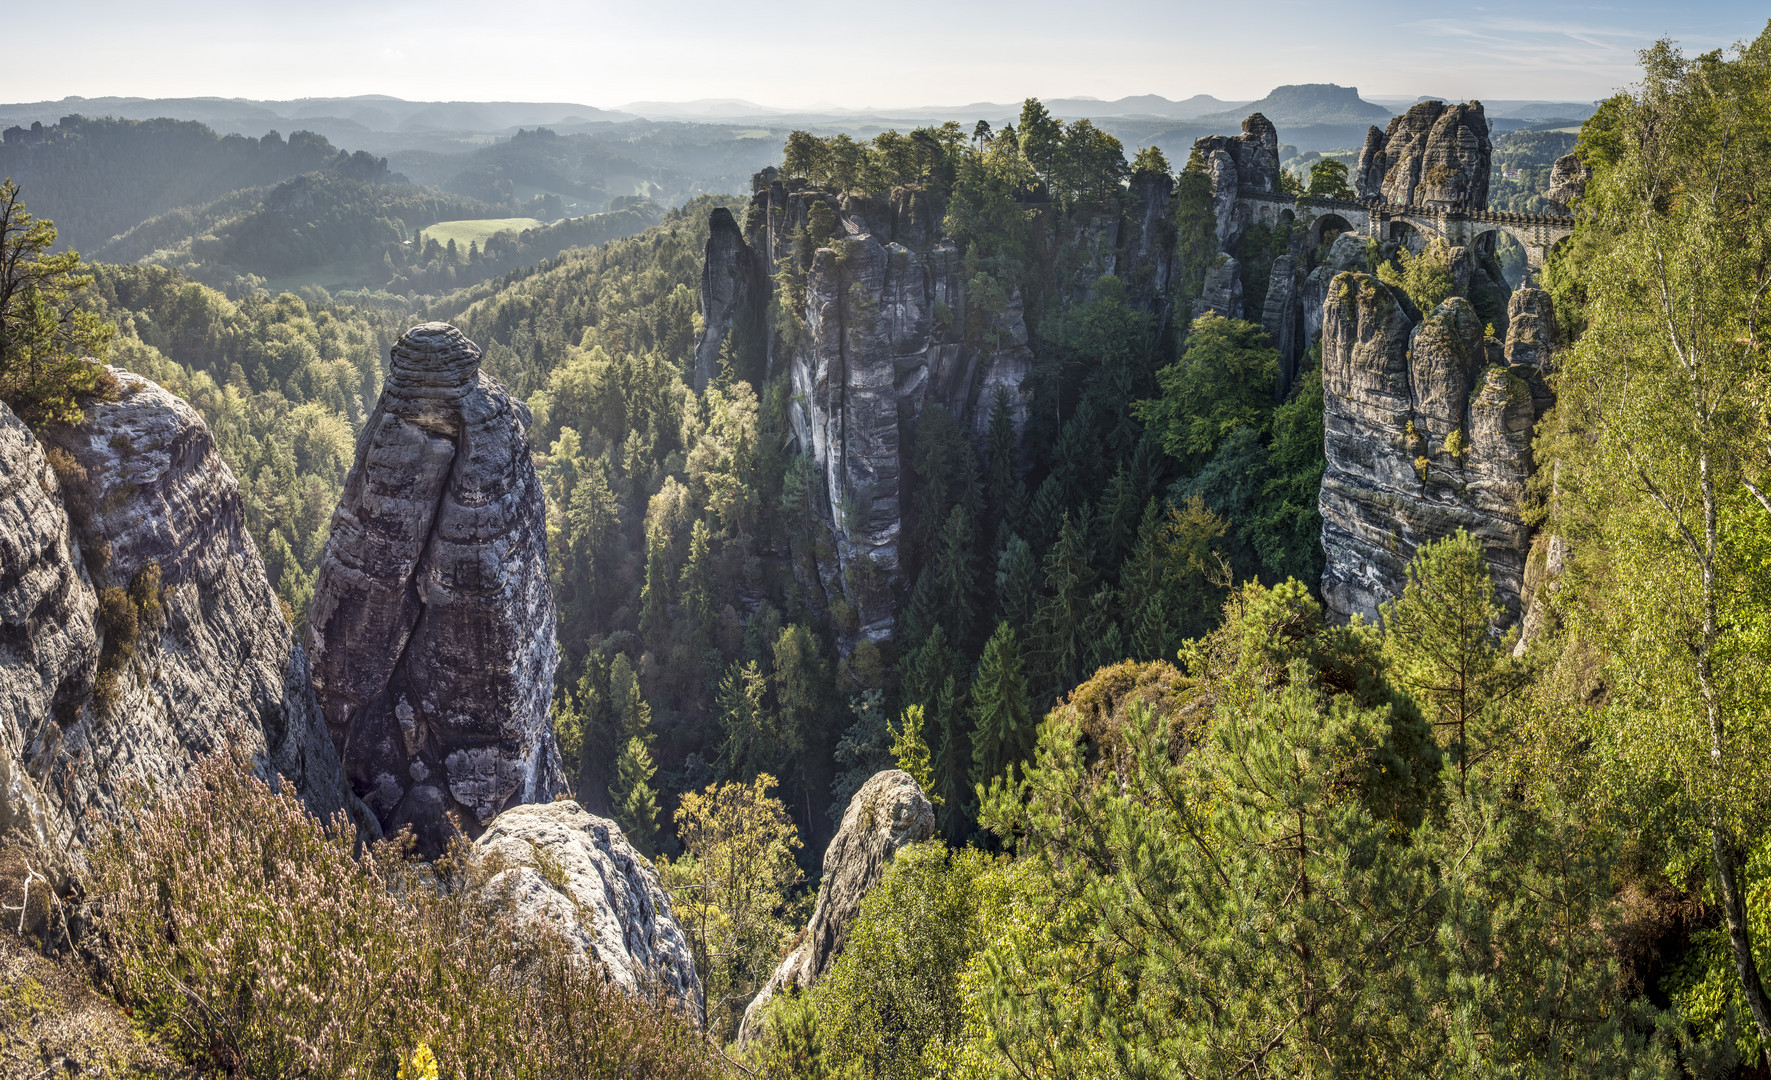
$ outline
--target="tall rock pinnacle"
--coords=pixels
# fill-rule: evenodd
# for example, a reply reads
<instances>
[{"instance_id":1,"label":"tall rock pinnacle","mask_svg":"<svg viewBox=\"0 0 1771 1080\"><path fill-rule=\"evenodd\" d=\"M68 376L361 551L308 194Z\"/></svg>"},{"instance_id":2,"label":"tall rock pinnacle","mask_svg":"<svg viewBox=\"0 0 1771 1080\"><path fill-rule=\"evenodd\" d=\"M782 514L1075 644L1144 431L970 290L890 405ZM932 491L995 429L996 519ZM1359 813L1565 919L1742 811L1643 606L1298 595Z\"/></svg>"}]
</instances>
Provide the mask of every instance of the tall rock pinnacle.
<instances>
[{"instance_id":1,"label":"tall rock pinnacle","mask_svg":"<svg viewBox=\"0 0 1771 1080\"><path fill-rule=\"evenodd\" d=\"M529 411L480 368L480 349L451 325L429 323L411 328L392 349L392 373L361 436L319 568L307 631L314 686L352 785L387 830L411 824L424 850L437 851L456 829L476 835L500 809L550 799L564 787L549 711L558 650L546 564L544 499L531 459Z\"/></svg>"}]
</instances>

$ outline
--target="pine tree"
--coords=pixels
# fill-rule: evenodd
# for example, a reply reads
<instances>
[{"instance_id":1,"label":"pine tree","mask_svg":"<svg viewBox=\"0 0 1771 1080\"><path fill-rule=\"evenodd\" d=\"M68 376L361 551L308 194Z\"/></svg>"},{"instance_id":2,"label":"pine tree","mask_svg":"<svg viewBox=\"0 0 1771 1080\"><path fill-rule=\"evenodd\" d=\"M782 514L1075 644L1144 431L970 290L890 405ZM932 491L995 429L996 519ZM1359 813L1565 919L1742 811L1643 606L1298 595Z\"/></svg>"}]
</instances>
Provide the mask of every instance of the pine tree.
<instances>
[{"instance_id":1,"label":"pine tree","mask_svg":"<svg viewBox=\"0 0 1771 1080\"><path fill-rule=\"evenodd\" d=\"M780 757L774 722L765 705L767 682L755 661L732 661L720 682L716 706L724 739L719 760L724 776L747 778L772 770Z\"/></svg>"},{"instance_id":2,"label":"pine tree","mask_svg":"<svg viewBox=\"0 0 1771 1080\"><path fill-rule=\"evenodd\" d=\"M931 766L934 779L934 793L943 799L937 811L937 822L944 835L954 842L963 841L970 832L976 815L970 782L972 755L972 732L967 722L966 697L963 686L954 675L949 675L943 682L934 706L934 758Z\"/></svg>"},{"instance_id":3,"label":"pine tree","mask_svg":"<svg viewBox=\"0 0 1771 1080\"><path fill-rule=\"evenodd\" d=\"M934 589L943 606L942 621L955 648L963 652L970 649L977 622L977 574L970 514L962 503L953 507L941 532L934 567Z\"/></svg>"},{"instance_id":4,"label":"pine tree","mask_svg":"<svg viewBox=\"0 0 1771 1080\"><path fill-rule=\"evenodd\" d=\"M986 442L988 459L987 465L984 527L984 535L991 538L1005 524L1012 533L1021 526L1016 513L1026 498L1024 482L1020 478L1018 441L1014 426L1012 409L1006 388L998 387L993 401L988 425Z\"/></svg>"},{"instance_id":5,"label":"pine tree","mask_svg":"<svg viewBox=\"0 0 1771 1080\"><path fill-rule=\"evenodd\" d=\"M689 551L680 574L679 589L680 629L690 648L690 655L698 657L712 637L714 614L710 544L710 530L705 518L697 518L691 530Z\"/></svg>"},{"instance_id":6,"label":"pine tree","mask_svg":"<svg viewBox=\"0 0 1771 1080\"><path fill-rule=\"evenodd\" d=\"M1024 630L1031 625L1038 597L1038 568L1030 544L1018 535L1011 535L999 553L996 568L996 609L998 618Z\"/></svg>"},{"instance_id":7,"label":"pine tree","mask_svg":"<svg viewBox=\"0 0 1771 1080\"><path fill-rule=\"evenodd\" d=\"M945 628L937 624L903 668L901 687L904 700L932 709L941 687L951 677L955 651L950 647Z\"/></svg>"},{"instance_id":8,"label":"pine tree","mask_svg":"<svg viewBox=\"0 0 1771 1080\"><path fill-rule=\"evenodd\" d=\"M1002 622L987 643L979 664L977 677L971 689L972 749L971 779L975 785L984 786L1014 763L1024 761L1031 752L1036 730L1018 639L1012 627Z\"/></svg>"},{"instance_id":9,"label":"pine tree","mask_svg":"<svg viewBox=\"0 0 1771 1080\"><path fill-rule=\"evenodd\" d=\"M650 857L656 854L659 808L656 791L652 784L656 770L645 741L637 736L627 740L615 764L615 780L610 790L614 817L627 839L642 854Z\"/></svg>"},{"instance_id":10,"label":"pine tree","mask_svg":"<svg viewBox=\"0 0 1771 1080\"><path fill-rule=\"evenodd\" d=\"M890 751L897 768L911 776L923 790L938 810L942 803L941 797L935 789L929 746L924 735L925 711L921 705L910 705L905 708L894 725L888 719L888 730L892 740Z\"/></svg>"},{"instance_id":11,"label":"pine tree","mask_svg":"<svg viewBox=\"0 0 1771 1080\"><path fill-rule=\"evenodd\" d=\"M1402 596L1381 606L1385 656L1393 680L1410 693L1434 726L1446 734L1451 758L1457 764L1461 789L1472 761L1480 760L1488 751L1492 708L1521 684L1523 673L1510 655L1510 642L1496 630L1504 613L1498 602L1481 544L1461 528L1454 535L1420 547L1410 563Z\"/></svg>"},{"instance_id":12,"label":"pine tree","mask_svg":"<svg viewBox=\"0 0 1771 1080\"><path fill-rule=\"evenodd\" d=\"M1120 569L1121 592L1127 601L1124 607L1124 635L1130 647L1129 656L1139 660L1172 659L1175 646L1174 620L1170 610L1173 602L1167 591L1165 569L1162 557L1162 522L1156 498L1147 502L1130 552Z\"/></svg>"},{"instance_id":13,"label":"pine tree","mask_svg":"<svg viewBox=\"0 0 1771 1080\"><path fill-rule=\"evenodd\" d=\"M1082 681L1090 654L1094 589L1095 582L1084 533L1066 512L1061 518L1057 539L1047 555L1044 566L1045 594L1035 616L1041 697L1057 695Z\"/></svg>"}]
</instances>

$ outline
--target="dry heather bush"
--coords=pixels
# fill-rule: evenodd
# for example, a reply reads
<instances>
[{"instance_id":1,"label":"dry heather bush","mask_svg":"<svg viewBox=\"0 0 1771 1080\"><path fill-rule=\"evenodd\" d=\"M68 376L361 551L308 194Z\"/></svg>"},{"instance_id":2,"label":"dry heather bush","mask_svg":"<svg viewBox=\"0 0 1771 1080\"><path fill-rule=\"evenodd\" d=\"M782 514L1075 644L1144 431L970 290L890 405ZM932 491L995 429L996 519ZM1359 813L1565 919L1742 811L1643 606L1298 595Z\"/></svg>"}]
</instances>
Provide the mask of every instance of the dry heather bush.
<instances>
[{"instance_id":1,"label":"dry heather bush","mask_svg":"<svg viewBox=\"0 0 1771 1080\"><path fill-rule=\"evenodd\" d=\"M485 884L498 867L473 857L464 844L430 867L409 859L409 846L386 842L359 851L343 818L324 826L289 792L274 792L231 756L203 760L188 791L143 806L132 825L111 830L91 851L88 893L96 907L101 956L110 988L148 1028L202 1066L262 1080L290 1077L391 1078L420 1043L435 1053L441 1078L688 1078L719 1076L716 1052L680 1017L633 1002L591 966L572 960L557 937L519 925Z\"/></svg>"}]
</instances>

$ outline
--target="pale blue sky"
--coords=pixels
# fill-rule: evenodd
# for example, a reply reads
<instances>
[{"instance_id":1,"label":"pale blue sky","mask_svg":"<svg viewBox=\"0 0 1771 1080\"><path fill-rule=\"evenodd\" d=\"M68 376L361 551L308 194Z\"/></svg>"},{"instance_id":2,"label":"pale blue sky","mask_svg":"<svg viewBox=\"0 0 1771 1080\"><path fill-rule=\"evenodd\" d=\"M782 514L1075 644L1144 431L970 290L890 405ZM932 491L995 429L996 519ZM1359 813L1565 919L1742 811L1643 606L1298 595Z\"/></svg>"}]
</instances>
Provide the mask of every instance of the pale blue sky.
<instances>
[{"instance_id":1,"label":"pale blue sky","mask_svg":"<svg viewBox=\"0 0 1771 1080\"><path fill-rule=\"evenodd\" d=\"M737 97L777 106L888 106L1085 95L1107 98L1143 93L1252 99L1280 83L1333 81L1375 95L1591 100L1633 80L1635 50L1663 35L1704 50L1757 36L1767 25L1767 5L1734 0L1683 4L1504 2L1435 5L1414 0L1208 0L1026 0L1000 5L958 0L739 4L701 0L611 3L552 0L393 2L221 0L94 0L80 4L25 0L8 18L10 32L44 47L15 51L0 71L0 102L57 99L67 95L300 97L382 92L410 99L571 101L610 108L629 101Z\"/></svg>"}]
</instances>

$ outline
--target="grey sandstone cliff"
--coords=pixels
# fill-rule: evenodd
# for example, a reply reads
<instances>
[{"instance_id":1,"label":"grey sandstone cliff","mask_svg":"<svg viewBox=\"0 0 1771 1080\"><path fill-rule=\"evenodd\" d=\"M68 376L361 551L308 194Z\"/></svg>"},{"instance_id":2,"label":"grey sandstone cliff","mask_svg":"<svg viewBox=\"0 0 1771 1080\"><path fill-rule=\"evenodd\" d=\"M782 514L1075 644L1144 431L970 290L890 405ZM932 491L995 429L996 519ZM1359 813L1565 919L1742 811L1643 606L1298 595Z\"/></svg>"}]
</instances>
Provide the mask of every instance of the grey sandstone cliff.
<instances>
[{"instance_id":1,"label":"grey sandstone cliff","mask_svg":"<svg viewBox=\"0 0 1771 1080\"><path fill-rule=\"evenodd\" d=\"M839 195L780 180L772 169L756 176L745 241L771 276L784 270L803 281L803 295L769 336L767 368L787 371L795 394L789 416L793 436L820 476L816 500L833 541L831 557L819 564L817 585L832 597L843 596L854 610L853 634L883 641L893 630L890 585L899 574L898 543L903 526L903 453L916 420L926 408L941 408L982 435L997 394L1005 394L1018 431L1025 425L1033 394L1026 381L1034 366L1018 292L1009 294L995 310L980 313L983 332L968 343L963 335L968 303L958 247L939 233L944 210L937 197L916 187L897 187L885 199ZM1144 263L1152 277L1166 272L1153 256Z\"/></svg>"},{"instance_id":2,"label":"grey sandstone cliff","mask_svg":"<svg viewBox=\"0 0 1771 1080\"><path fill-rule=\"evenodd\" d=\"M1478 102L1448 105L1439 101L1424 101L1393 119L1381 134L1375 127L1369 131L1353 176L1359 198L1382 198L1397 205L1442 208L1485 209L1487 202L1492 148L1483 106Z\"/></svg>"},{"instance_id":3,"label":"grey sandstone cliff","mask_svg":"<svg viewBox=\"0 0 1771 1080\"><path fill-rule=\"evenodd\" d=\"M864 897L881 880L887 864L901 847L934 836L933 806L912 777L898 769L876 773L853 795L838 832L825 852L822 876L813 915L791 951L746 1010L739 1032L739 1043L747 1043L759 1034L763 1009L777 992L807 990L828 972L843 949Z\"/></svg>"},{"instance_id":4,"label":"grey sandstone cliff","mask_svg":"<svg viewBox=\"0 0 1771 1080\"><path fill-rule=\"evenodd\" d=\"M532 465L528 410L479 368L480 350L453 327L430 322L410 329L393 348L390 377L361 435L319 567L307 630L313 684L351 784L386 830L412 825L424 851L436 852L457 829L476 836L497 813L521 803L547 801L565 788L549 712L558 648L546 564L544 500Z\"/></svg>"},{"instance_id":5,"label":"grey sandstone cliff","mask_svg":"<svg viewBox=\"0 0 1771 1080\"><path fill-rule=\"evenodd\" d=\"M575 954L593 959L616 986L636 997L660 996L699 1022L702 1016L701 985L686 936L672 916L669 900L651 863L632 848L614 822L590 814L572 800L517 806L495 817L475 843L476 850L499 857L511 865L488 883L491 889L506 891L518 916L536 920L565 939Z\"/></svg>"},{"instance_id":6,"label":"grey sandstone cliff","mask_svg":"<svg viewBox=\"0 0 1771 1080\"><path fill-rule=\"evenodd\" d=\"M89 406L83 424L55 431L50 454L17 417L0 405L0 830L53 854L77 849L99 822L120 820L130 785L177 786L200 753L237 752L264 776L290 782L319 815L351 811L360 827L375 828L348 791L308 682L307 658L294 638L246 528L239 488L201 419L186 403L138 376L116 370L122 393L118 400Z\"/></svg>"},{"instance_id":7,"label":"grey sandstone cliff","mask_svg":"<svg viewBox=\"0 0 1771 1080\"><path fill-rule=\"evenodd\" d=\"M717 207L710 216L710 235L705 248L700 300L705 327L695 349L694 388L700 393L718 374L721 349L729 344L735 355L752 351L760 334L768 283L757 255L747 243L739 227L726 207Z\"/></svg>"},{"instance_id":8,"label":"grey sandstone cliff","mask_svg":"<svg viewBox=\"0 0 1771 1080\"><path fill-rule=\"evenodd\" d=\"M1532 468L1531 434L1548 395L1533 391L1543 383L1536 366L1506 365L1501 343L1485 338L1483 324L1467 301L1455 296L1422 317L1393 289L1364 273L1343 273L1334 279L1324 306L1322 344L1327 466L1320 495L1326 565L1321 589L1331 611L1375 619L1379 605L1400 593L1409 560L1418 546L1464 529L1483 543L1500 601L1510 621L1519 615L1530 531L1524 520L1525 484Z\"/></svg>"}]
</instances>

